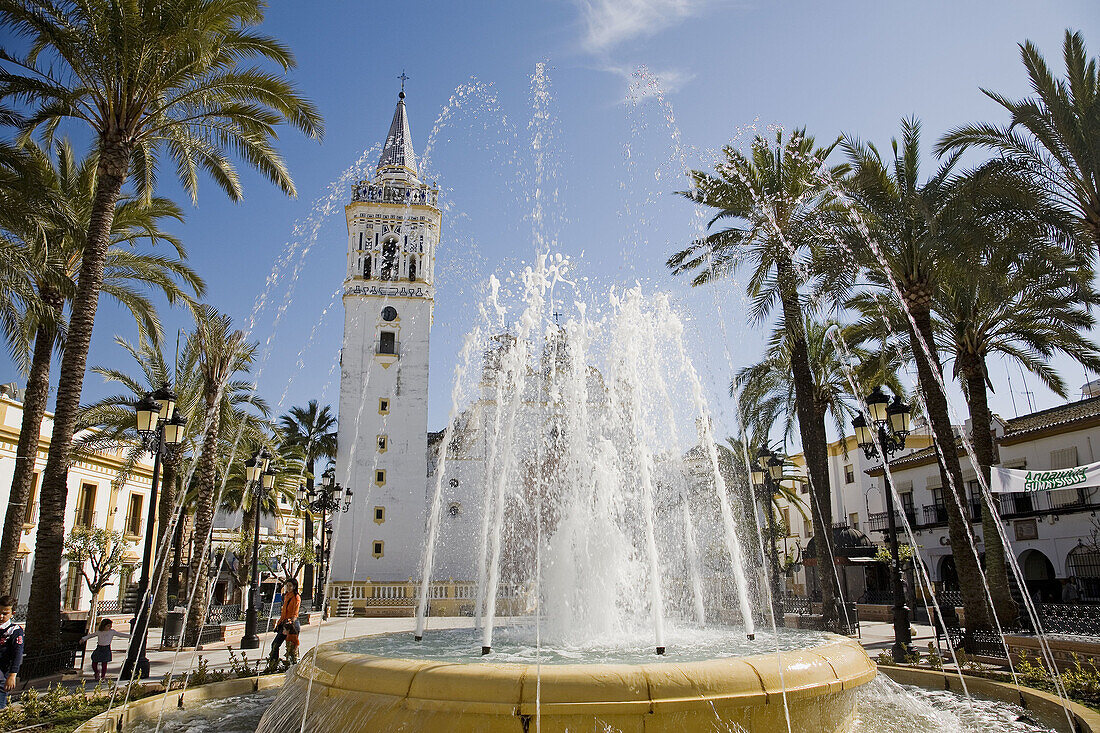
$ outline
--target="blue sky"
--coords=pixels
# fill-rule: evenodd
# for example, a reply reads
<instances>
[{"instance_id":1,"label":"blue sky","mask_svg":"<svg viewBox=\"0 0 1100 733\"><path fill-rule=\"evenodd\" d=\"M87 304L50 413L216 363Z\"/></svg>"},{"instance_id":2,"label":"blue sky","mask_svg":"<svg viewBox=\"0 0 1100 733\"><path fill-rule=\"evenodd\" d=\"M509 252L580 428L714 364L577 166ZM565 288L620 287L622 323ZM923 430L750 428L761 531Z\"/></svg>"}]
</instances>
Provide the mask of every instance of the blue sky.
<instances>
[{"instance_id":1,"label":"blue sky","mask_svg":"<svg viewBox=\"0 0 1100 733\"><path fill-rule=\"evenodd\" d=\"M718 0L554 0L486 3L274 2L264 28L294 48L300 64L292 78L325 114L327 133L321 145L288 130L281 144L299 189L299 198L291 201L253 173L244 173L245 200L233 205L207 180L178 232L209 287L208 301L246 325L257 311L251 337L263 343L259 390L280 409L317 397L335 404L338 372L333 369L344 317L336 295L345 265L344 188L302 257L303 238L292 234L333 180L385 135L403 69L408 73L408 106L417 154L431 141L428 177L438 179L447 197L432 348L430 428L441 428L446 418L453 362L488 274L514 269L533 254L531 195L537 177L530 143L535 128L550 135L540 187L549 201L542 229L557 251L577 257L594 293L640 281L647 290L669 290L686 315L694 356L709 385L719 419L729 427L726 388L732 369L756 358L766 330L745 321L741 290L735 282L693 291L663 268L664 259L694 236L693 209L671 194L683 186L682 166L706 166L721 145L772 125L807 128L822 141L846 131L886 146L904 115L923 119L928 148L947 127L967 121L1004 118L978 86L1020 96L1028 92L1016 44L1030 38L1059 66L1064 28L1081 29L1094 57L1100 49L1100 13L1094 0L963 2L722 2ZM89 363L126 366L111 336L134 337L134 327L114 304L102 302ZM1019 371L1013 370L1014 396L1007 388L1003 366L993 364L994 409L1007 417L1028 411ZM550 81L550 120L532 127L533 73L543 61ZM629 97L630 74L643 65L666 93L662 100L645 93ZM1027 382L1035 409L1059 402L1033 379ZM92 374L85 383L85 401L113 391ZM164 314L167 331L188 327L188 316L178 311ZM0 361L0 381L22 380L7 359ZM1064 370L1074 390L1085 378L1078 366ZM178 187L166 180L160 192L186 202ZM275 273L267 298L256 304Z\"/></svg>"}]
</instances>

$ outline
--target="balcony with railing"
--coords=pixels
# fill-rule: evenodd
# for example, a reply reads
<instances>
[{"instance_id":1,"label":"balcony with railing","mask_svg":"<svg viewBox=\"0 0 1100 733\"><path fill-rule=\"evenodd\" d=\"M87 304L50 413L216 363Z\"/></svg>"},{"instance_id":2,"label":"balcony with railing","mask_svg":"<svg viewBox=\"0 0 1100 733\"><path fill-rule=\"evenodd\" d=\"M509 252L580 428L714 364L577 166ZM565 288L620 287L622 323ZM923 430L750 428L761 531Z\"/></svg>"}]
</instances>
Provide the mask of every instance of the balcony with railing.
<instances>
[{"instance_id":1,"label":"balcony with railing","mask_svg":"<svg viewBox=\"0 0 1100 733\"><path fill-rule=\"evenodd\" d=\"M378 202L405 205L428 205L433 207L437 206L438 191L428 187L412 187L390 184L388 185L362 185L356 186L353 195L353 201Z\"/></svg>"},{"instance_id":2,"label":"balcony with railing","mask_svg":"<svg viewBox=\"0 0 1100 733\"><path fill-rule=\"evenodd\" d=\"M1100 507L1100 492L1094 487L1073 488L1050 491L1025 493L1010 493L997 495L1001 517L1015 517L1067 513L1079 511L1090 511Z\"/></svg>"},{"instance_id":3,"label":"balcony with railing","mask_svg":"<svg viewBox=\"0 0 1100 733\"><path fill-rule=\"evenodd\" d=\"M869 530L886 533L889 529L889 512L870 513L868 522ZM917 527L918 524L915 511L911 509L906 509L904 515L911 527ZM905 523L902 518L902 513L895 509L894 514L895 523L899 531L903 530Z\"/></svg>"},{"instance_id":4,"label":"balcony with railing","mask_svg":"<svg viewBox=\"0 0 1100 733\"><path fill-rule=\"evenodd\" d=\"M923 518L922 527L930 527L943 526L947 524L948 519L947 508L945 504L923 505Z\"/></svg>"}]
</instances>

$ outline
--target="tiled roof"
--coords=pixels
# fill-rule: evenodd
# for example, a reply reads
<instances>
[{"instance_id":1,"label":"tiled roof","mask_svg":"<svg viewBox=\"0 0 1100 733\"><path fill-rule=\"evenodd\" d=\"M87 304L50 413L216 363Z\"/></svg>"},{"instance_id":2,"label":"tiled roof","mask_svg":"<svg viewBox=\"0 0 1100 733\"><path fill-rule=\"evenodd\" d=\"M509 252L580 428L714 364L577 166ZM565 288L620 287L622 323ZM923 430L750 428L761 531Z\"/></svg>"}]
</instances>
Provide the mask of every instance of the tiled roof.
<instances>
[{"instance_id":1,"label":"tiled roof","mask_svg":"<svg viewBox=\"0 0 1100 733\"><path fill-rule=\"evenodd\" d=\"M1100 418L1100 397L1094 397L1062 405L1015 418L1007 421L1004 439L1010 439L1028 433L1057 426L1071 423L1081 420Z\"/></svg>"},{"instance_id":2,"label":"tiled roof","mask_svg":"<svg viewBox=\"0 0 1100 733\"><path fill-rule=\"evenodd\" d=\"M383 150L377 167L379 171L389 167L404 167L416 172L416 160L412 145L411 133L404 102L404 92L401 91L399 98Z\"/></svg>"}]
</instances>

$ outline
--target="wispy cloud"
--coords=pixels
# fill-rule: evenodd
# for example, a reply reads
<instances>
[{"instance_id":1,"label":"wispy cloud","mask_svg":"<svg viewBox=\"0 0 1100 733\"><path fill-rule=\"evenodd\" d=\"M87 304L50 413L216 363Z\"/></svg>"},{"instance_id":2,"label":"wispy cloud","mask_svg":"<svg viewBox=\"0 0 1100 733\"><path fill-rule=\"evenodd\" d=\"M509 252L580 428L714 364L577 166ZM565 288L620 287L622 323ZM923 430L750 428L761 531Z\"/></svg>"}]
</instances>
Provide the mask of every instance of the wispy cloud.
<instances>
[{"instance_id":1,"label":"wispy cloud","mask_svg":"<svg viewBox=\"0 0 1100 733\"><path fill-rule=\"evenodd\" d=\"M584 30L582 44L586 51L596 53L606 51L619 44L634 38L651 36L697 13L705 6L710 4L715 0L573 0L580 12Z\"/></svg>"},{"instance_id":2,"label":"wispy cloud","mask_svg":"<svg viewBox=\"0 0 1100 733\"><path fill-rule=\"evenodd\" d=\"M661 71L654 71L642 65L632 67L616 66L606 66L603 70L621 77L627 86L619 103L641 103L647 100L675 93L696 77L693 73L676 69L668 69Z\"/></svg>"}]
</instances>

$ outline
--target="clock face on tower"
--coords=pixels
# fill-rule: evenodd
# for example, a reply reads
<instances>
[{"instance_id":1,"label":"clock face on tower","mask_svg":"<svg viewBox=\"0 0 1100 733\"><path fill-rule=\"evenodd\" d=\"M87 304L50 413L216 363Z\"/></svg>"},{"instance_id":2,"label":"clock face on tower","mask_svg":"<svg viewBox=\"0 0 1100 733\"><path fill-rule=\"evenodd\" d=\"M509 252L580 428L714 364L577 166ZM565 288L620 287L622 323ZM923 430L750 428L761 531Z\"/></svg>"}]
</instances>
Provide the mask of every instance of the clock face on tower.
<instances>
[{"instance_id":1,"label":"clock face on tower","mask_svg":"<svg viewBox=\"0 0 1100 733\"><path fill-rule=\"evenodd\" d=\"M386 306L381 312L381 316L383 320L387 322L391 322L395 320L397 316L397 310L392 306Z\"/></svg>"}]
</instances>

